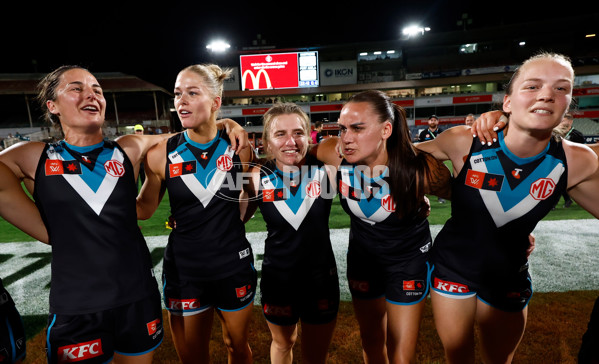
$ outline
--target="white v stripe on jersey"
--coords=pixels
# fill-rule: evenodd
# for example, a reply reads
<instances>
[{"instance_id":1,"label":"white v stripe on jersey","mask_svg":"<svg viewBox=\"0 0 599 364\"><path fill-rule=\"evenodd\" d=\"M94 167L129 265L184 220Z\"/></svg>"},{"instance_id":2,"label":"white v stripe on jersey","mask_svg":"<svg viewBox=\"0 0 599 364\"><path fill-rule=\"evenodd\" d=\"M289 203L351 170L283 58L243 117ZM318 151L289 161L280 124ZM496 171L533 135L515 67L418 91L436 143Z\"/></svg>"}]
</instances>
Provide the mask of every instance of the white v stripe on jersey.
<instances>
[{"instance_id":1,"label":"white v stripe on jersey","mask_svg":"<svg viewBox=\"0 0 599 364\"><path fill-rule=\"evenodd\" d=\"M381 205L371 216L366 216L359 204L359 201L356 201L349 198L345 198L348 206L354 215L370 225L373 225L379 222L381 222L388 218L391 213L384 209ZM341 169L341 178L344 183L349 186L352 186L348 170L345 169ZM377 201L381 201L377 199Z\"/></svg>"},{"instance_id":2,"label":"white v stripe on jersey","mask_svg":"<svg viewBox=\"0 0 599 364\"><path fill-rule=\"evenodd\" d=\"M308 213L313 204L319 196L309 196L307 193L296 213L293 212L285 200L281 200L272 202L278 211L293 228L297 231ZM325 173L320 169L316 169L310 182L315 181L321 182ZM276 189L269 179L263 179L263 189ZM297 192L301 194L301 191ZM308 182L306 186L310 183Z\"/></svg>"},{"instance_id":3,"label":"white v stripe on jersey","mask_svg":"<svg viewBox=\"0 0 599 364\"><path fill-rule=\"evenodd\" d=\"M92 209L99 216L106 202L112 193L120 177L114 176L108 173L106 173L99 187L95 193L83 179L80 175L70 174L63 174L62 176L73 188ZM116 160L122 164L124 161L124 156L118 148L115 147L111 160ZM51 153L48 157L48 159L59 160L66 160L58 153Z\"/></svg>"},{"instance_id":4,"label":"white v stripe on jersey","mask_svg":"<svg viewBox=\"0 0 599 364\"><path fill-rule=\"evenodd\" d=\"M489 190L480 189L479 192L486 207L498 228L524 215L533 209L540 201L534 198L530 193L514 206L506 211L504 209L498 197L498 192ZM550 179L557 185L561 176L565 170L564 164L557 164L546 178ZM472 156L470 162L474 170L481 172L488 173L486 164L485 162L473 163L472 159L480 156Z\"/></svg>"},{"instance_id":5,"label":"white v stripe on jersey","mask_svg":"<svg viewBox=\"0 0 599 364\"><path fill-rule=\"evenodd\" d=\"M215 194L220 188L228 172L217 169L211 179L206 188L200 183L194 174L184 174L179 177L202 204L205 208L210 202ZM179 153L175 151L169 155L169 158L172 163L181 163L185 162ZM228 145L224 155L228 155L232 159L235 152Z\"/></svg>"}]
</instances>

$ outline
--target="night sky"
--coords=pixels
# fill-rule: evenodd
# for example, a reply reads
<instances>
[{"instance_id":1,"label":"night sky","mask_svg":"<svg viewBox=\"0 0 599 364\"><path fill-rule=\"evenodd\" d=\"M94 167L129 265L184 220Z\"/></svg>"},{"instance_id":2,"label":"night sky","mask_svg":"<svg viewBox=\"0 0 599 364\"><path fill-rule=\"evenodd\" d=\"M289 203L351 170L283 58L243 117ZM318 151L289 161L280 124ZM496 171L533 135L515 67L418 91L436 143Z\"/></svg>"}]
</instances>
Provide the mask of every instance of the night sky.
<instances>
[{"instance_id":1,"label":"night sky","mask_svg":"<svg viewBox=\"0 0 599 364\"><path fill-rule=\"evenodd\" d=\"M568 9L538 5L525 6L526 2L515 3L480 1L420 1L360 2L360 8L345 2L341 5L323 1L288 1L284 2L264 1L269 6L259 6L260 2L213 1L206 5L207 1L166 1L153 5L148 2L80 2L37 5L24 1L20 4L2 5L4 20L0 25L0 73L46 73L63 64L76 64L84 66L93 72L121 72L137 76L170 90L178 71L191 64L212 61L205 47L212 39L219 38L228 41L235 51L252 45L258 34L271 46L277 49L398 39L401 35L401 28L413 22L418 22L431 28L431 33L464 30L456 24L466 12L470 20L469 29L516 23L554 17L557 28L564 11L585 11L585 9Z\"/></svg>"}]
</instances>

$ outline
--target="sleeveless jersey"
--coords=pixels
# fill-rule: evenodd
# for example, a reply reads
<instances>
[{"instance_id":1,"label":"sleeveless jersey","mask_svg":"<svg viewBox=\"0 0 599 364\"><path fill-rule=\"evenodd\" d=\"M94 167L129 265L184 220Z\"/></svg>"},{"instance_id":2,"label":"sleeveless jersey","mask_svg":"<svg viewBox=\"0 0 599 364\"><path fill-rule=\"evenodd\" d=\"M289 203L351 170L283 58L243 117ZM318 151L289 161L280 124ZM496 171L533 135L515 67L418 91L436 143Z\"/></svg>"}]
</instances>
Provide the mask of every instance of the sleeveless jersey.
<instances>
[{"instance_id":1,"label":"sleeveless jersey","mask_svg":"<svg viewBox=\"0 0 599 364\"><path fill-rule=\"evenodd\" d=\"M50 304L50 312L60 314L78 314L96 312L140 300L157 290L157 284L153 275L151 257L143 236L137 224L136 204L137 188L132 164L124 152L116 142L106 140L96 145L84 147L72 146L63 141L45 146L36 171L34 199L47 228L52 249Z\"/></svg>"},{"instance_id":2,"label":"sleeveless jersey","mask_svg":"<svg viewBox=\"0 0 599 364\"><path fill-rule=\"evenodd\" d=\"M390 194L386 166L384 173L375 178L366 177L361 170L362 166L350 165L344 159L338 171L338 178L340 201L343 208L350 216L351 220L350 237L350 244L358 244L372 253L384 264L391 264L410 256L427 253L431 245L430 229L427 218L411 217L399 218L395 212L395 202Z\"/></svg>"},{"instance_id":3,"label":"sleeveless jersey","mask_svg":"<svg viewBox=\"0 0 599 364\"><path fill-rule=\"evenodd\" d=\"M502 131L498 136L498 141L489 146L474 141L463 167L452 186L452 215L436 238L433 250L433 262L452 267L464 278L474 282L482 282L503 277L527 268L526 250L529 245L528 235L533 231L536 225L555 205L567 185L567 164L562 144L551 140L544 151L537 155L529 158L518 158L506 148Z\"/></svg>"},{"instance_id":4,"label":"sleeveless jersey","mask_svg":"<svg viewBox=\"0 0 599 364\"><path fill-rule=\"evenodd\" d=\"M245 236L245 227L240 217L239 198L243 188L242 167L240 159L230 147L230 141L220 130L216 137L208 143L201 144L189 139L186 132L179 133L167 141L166 185L169 196L172 216L176 221L177 227L171 232L165 253L164 268L167 276L184 280L196 280L217 279L233 274L246 266L243 262L248 261L253 262L253 254L249 242Z\"/></svg>"},{"instance_id":5,"label":"sleeveless jersey","mask_svg":"<svg viewBox=\"0 0 599 364\"><path fill-rule=\"evenodd\" d=\"M284 172L277 168L275 161L269 161L261 168L260 177L259 206L267 226L268 235L265 241L265 250L263 262L263 266L287 272L300 270L328 269L335 268L335 259L331 244L328 225L332 201L334 197L326 170L322 163L318 162L314 157L308 156L306 164L293 174Z\"/></svg>"}]
</instances>

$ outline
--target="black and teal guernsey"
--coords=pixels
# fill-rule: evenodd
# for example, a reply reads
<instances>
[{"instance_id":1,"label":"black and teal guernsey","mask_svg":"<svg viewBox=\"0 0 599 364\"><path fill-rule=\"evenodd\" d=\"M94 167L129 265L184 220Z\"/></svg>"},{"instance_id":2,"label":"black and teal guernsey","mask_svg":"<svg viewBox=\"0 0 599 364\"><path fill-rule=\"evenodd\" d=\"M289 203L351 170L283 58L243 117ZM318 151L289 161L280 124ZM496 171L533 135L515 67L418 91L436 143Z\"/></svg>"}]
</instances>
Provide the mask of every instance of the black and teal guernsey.
<instances>
[{"instance_id":1,"label":"black and teal guernsey","mask_svg":"<svg viewBox=\"0 0 599 364\"><path fill-rule=\"evenodd\" d=\"M172 230L165 253L164 270L167 279L176 279L180 281L199 281L217 279L229 276L246 267L246 262L253 264L253 254L250 244L245 235L245 227L240 217L239 200L243 187L243 183L249 183L249 179L244 178L241 161L231 148L229 139L224 132L218 131L217 136L209 142L204 144L196 143L188 137L185 131L170 138L167 143L166 185L169 197L172 216L176 222L176 228Z\"/></svg>"},{"instance_id":2,"label":"black and teal guernsey","mask_svg":"<svg viewBox=\"0 0 599 364\"><path fill-rule=\"evenodd\" d=\"M388 170L386 166L381 167L385 169L380 176L373 178L365 176L362 170L363 166L352 165L343 160L337 173L338 183L338 190L342 207L349 215L351 219L350 236L350 244L358 244L375 256L383 266L393 265L427 253L431 245L431 239L428 219L415 216L399 218L395 211L396 204L402 201L396 201L391 197L388 182Z\"/></svg>"},{"instance_id":3,"label":"black and teal guernsey","mask_svg":"<svg viewBox=\"0 0 599 364\"><path fill-rule=\"evenodd\" d=\"M474 284L497 281L527 269L526 251L529 246L528 237L538 222L550 212L567 186L567 164L562 144L552 139L540 154L527 158L520 158L513 154L505 145L503 132L499 132L497 141L490 146L482 144L474 140L464 165L452 187L452 210L451 217L446 223L436 238L432 252L432 261L435 266L441 265L455 273L465 281Z\"/></svg>"},{"instance_id":4,"label":"black and teal guernsey","mask_svg":"<svg viewBox=\"0 0 599 364\"><path fill-rule=\"evenodd\" d=\"M125 153L116 142L105 140L98 144L84 147L72 146L63 141L45 146L37 168L33 196L47 229L52 250L50 302L50 312L57 314L77 314L97 312L140 300L157 291L158 287L153 273L150 253L137 223L136 204L137 188L132 164Z\"/></svg>"},{"instance_id":5,"label":"black and teal guernsey","mask_svg":"<svg viewBox=\"0 0 599 364\"><path fill-rule=\"evenodd\" d=\"M280 272L324 270L335 269L335 259L331 243L328 224L332 201L335 195L324 165L311 156L307 156L306 163L293 173L287 173L278 169L274 160L268 162L260 169L260 190L258 196L259 206L267 227L267 237L265 241L265 250L262 268L275 269Z\"/></svg>"}]
</instances>

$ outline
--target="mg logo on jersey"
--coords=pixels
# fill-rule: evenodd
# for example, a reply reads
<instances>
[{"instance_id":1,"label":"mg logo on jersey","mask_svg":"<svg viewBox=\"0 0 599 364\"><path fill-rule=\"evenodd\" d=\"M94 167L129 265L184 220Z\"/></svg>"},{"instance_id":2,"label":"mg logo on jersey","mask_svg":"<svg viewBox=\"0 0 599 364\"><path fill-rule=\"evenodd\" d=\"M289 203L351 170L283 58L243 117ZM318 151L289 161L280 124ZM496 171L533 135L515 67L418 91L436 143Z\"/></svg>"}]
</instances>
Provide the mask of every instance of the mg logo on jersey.
<instances>
[{"instance_id":1,"label":"mg logo on jersey","mask_svg":"<svg viewBox=\"0 0 599 364\"><path fill-rule=\"evenodd\" d=\"M311 181L306 187L306 195L311 198L317 198L321 193L321 187L320 182L316 181Z\"/></svg>"},{"instance_id":2,"label":"mg logo on jersey","mask_svg":"<svg viewBox=\"0 0 599 364\"><path fill-rule=\"evenodd\" d=\"M59 347L58 350L58 354L60 357L60 362L67 363L76 362L93 358L99 356L103 354L102 350L101 339L90 341L67 346Z\"/></svg>"},{"instance_id":3,"label":"mg logo on jersey","mask_svg":"<svg viewBox=\"0 0 599 364\"><path fill-rule=\"evenodd\" d=\"M259 84L262 75L266 83L266 88L270 89L272 86L269 75L264 69L260 69L255 76L252 70L247 70L243 73L242 78L242 90L251 89L251 90L260 89ZM246 84L248 75L252 81L252 87L247 89Z\"/></svg>"},{"instance_id":4,"label":"mg logo on jersey","mask_svg":"<svg viewBox=\"0 0 599 364\"><path fill-rule=\"evenodd\" d=\"M107 173L112 176L115 177L121 177L125 174L125 169L122 163L116 160L110 160L105 163L104 162L104 167Z\"/></svg>"},{"instance_id":5,"label":"mg logo on jersey","mask_svg":"<svg viewBox=\"0 0 599 364\"><path fill-rule=\"evenodd\" d=\"M228 155L222 155L220 156L219 156L216 162L216 164L217 168L221 171L226 171L224 172L231 170L233 166L233 162L230 156Z\"/></svg>"},{"instance_id":6,"label":"mg logo on jersey","mask_svg":"<svg viewBox=\"0 0 599 364\"><path fill-rule=\"evenodd\" d=\"M395 211L396 205L391 195L390 194L386 194L381 200L381 206L388 212L393 212Z\"/></svg>"},{"instance_id":7,"label":"mg logo on jersey","mask_svg":"<svg viewBox=\"0 0 599 364\"><path fill-rule=\"evenodd\" d=\"M556 186L555 182L551 179L547 178L541 178L534 182L531 186L530 190L530 194L534 199L539 200L544 200L553 194Z\"/></svg>"},{"instance_id":8,"label":"mg logo on jersey","mask_svg":"<svg viewBox=\"0 0 599 364\"><path fill-rule=\"evenodd\" d=\"M199 301L198 299L169 299L168 302L168 308L175 310L191 310L200 308Z\"/></svg>"},{"instance_id":9,"label":"mg logo on jersey","mask_svg":"<svg viewBox=\"0 0 599 364\"><path fill-rule=\"evenodd\" d=\"M435 288L442 291L453 293L466 293L470 292L468 286L466 285L448 281L444 281L437 278L435 278L434 281L434 288Z\"/></svg>"}]
</instances>

